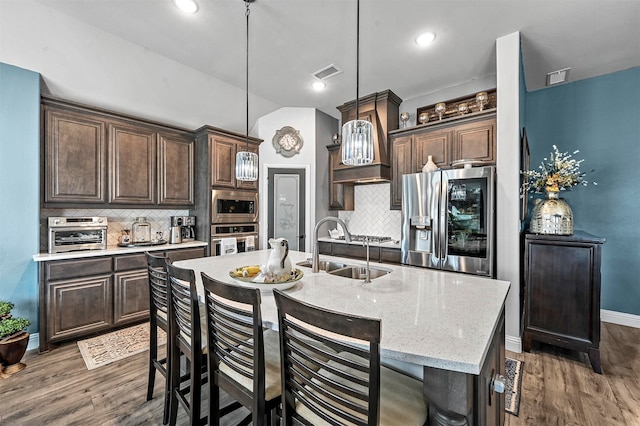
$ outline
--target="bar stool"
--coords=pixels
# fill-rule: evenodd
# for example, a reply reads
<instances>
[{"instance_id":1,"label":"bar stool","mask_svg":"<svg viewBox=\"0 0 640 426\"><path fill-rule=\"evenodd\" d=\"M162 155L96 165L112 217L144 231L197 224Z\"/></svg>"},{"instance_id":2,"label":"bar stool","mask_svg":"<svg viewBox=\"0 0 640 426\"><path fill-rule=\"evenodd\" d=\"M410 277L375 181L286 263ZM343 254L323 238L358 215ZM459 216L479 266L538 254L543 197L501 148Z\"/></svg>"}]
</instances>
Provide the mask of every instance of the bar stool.
<instances>
[{"instance_id":1,"label":"bar stool","mask_svg":"<svg viewBox=\"0 0 640 426\"><path fill-rule=\"evenodd\" d=\"M291 425L294 419L307 425L336 424L375 425L423 425L427 423L428 409L423 394L421 382L380 365L379 347L382 322L378 319L361 317L323 309L297 300L279 290L273 290L278 312L281 354L282 382L282 417L285 425ZM336 349L336 354L322 350L322 345ZM309 367L310 363L319 366L318 370ZM308 341L316 341L319 345L309 345ZM321 359L329 357L329 361L325 365Z\"/></svg>"},{"instance_id":2,"label":"bar stool","mask_svg":"<svg viewBox=\"0 0 640 426\"><path fill-rule=\"evenodd\" d=\"M220 282L202 273L202 280L205 293L205 300L207 316L209 363L208 367L210 403L210 424L219 424L220 418L237 408L240 404L252 411L241 424L248 424L250 420L254 426L265 424L265 415L275 415L274 410L280 403L281 389L280 361L278 333L268 330L264 332L261 316L261 297L259 289L236 286ZM219 399L220 389L232 396L238 403L220 409ZM271 423L271 416L267 416L267 423Z\"/></svg>"},{"instance_id":3,"label":"bar stool","mask_svg":"<svg viewBox=\"0 0 640 426\"><path fill-rule=\"evenodd\" d=\"M194 270L174 267L167 258L167 271L169 283L170 295L168 305L169 319L170 361L170 400L169 421L170 425L176 425L178 401L188 414L190 425L206 424L207 417L201 417L201 388L207 381L206 370L206 350L207 346L206 333L206 325L201 322L207 318L200 314L201 310L195 284ZM189 386L185 385L187 377L181 377L180 370L180 356L185 355L188 371Z\"/></svg>"},{"instance_id":4,"label":"bar stool","mask_svg":"<svg viewBox=\"0 0 640 426\"><path fill-rule=\"evenodd\" d=\"M154 390L156 370L165 378L164 396L163 417L163 424L167 424L169 413L169 377L167 372L169 371L168 359L169 349L169 342L167 342L165 357L158 359L158 327L162 330L169 336L168 310L167 300L168 288L168 283L166 269L165 257L155 255L145 252L148 269L150 328L149 359L148 384L146 400L148 401L152 399Z\"/></svg>"}]
</instances>

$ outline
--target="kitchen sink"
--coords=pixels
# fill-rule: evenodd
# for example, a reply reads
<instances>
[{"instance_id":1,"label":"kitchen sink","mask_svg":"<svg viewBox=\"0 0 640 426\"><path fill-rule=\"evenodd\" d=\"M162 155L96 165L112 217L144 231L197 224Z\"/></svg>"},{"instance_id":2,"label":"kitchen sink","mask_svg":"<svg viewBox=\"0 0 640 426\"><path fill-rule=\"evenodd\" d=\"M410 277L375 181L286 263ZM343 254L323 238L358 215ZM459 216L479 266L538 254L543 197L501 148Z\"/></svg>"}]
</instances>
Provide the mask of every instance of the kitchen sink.
<instances>
[{"instance_id":1,"label":"kitchen sink","mask_svg":"<svg viewBox=\"0 0 640 426\"><path fill-rule=\"evenodd\" d=\"M323 270L332 275L355 279L365 279L367 269L365 266L351 265L339 262L323 260L319 262L319 270ZM374 279L392 272L390 269L374 267L369 267L370 275L370 279ZM309 259L296 264L299 266L308 267L312 267L312 263Z\"/></svg>"}]
</instances>

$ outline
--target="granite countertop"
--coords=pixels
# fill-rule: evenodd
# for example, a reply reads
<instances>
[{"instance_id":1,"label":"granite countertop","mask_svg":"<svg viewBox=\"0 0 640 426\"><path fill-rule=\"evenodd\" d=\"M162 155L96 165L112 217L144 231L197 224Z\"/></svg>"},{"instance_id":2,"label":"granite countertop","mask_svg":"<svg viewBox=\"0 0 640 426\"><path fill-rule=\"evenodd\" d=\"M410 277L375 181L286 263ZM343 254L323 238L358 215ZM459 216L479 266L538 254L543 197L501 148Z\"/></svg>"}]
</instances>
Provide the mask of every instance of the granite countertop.
<instances>
[{"instance_id":1,"label":"granite countertop","mask_svg":"<svg viewBox=\"0 0 640 426\"><path fill-rule=\"evenodd\" d=\"M303 278L285 291L298 299L326 308L382 320L381 357L410 364L433 367L471 374L479 374L503 310L510 283L478 276L405 266L384 264L384 268L392 271L388 274L375 279L367 285L363 281L331 275L323 271L313 274L310 268L298 266L304 273ZM229 276L229 272L237 267L267 263L270 250L262 250L254 252L179 261L174 265L196 270L198 292L203 294L200 272L227 283L244 284ZM277 328L277 310L269 284L255 284L267 290L262 293L263 322ZM310 253L290 251L289 256L293 265L312 257ZM362 261L321 255L321 259L337 260L354 265L365 265Z\"/></svg>"},{"instance_id":2,"label":"granite countertop","mask_svg":"<svg viewBox=\"0 0 640 426\"><path fill-rule=\"evenodd\" d=\"M185 242L177 244L172 244L166 243L161 245L125 247L111 246L104 250L92 250L76 251L52 254L46 253L41 253L33 255L33 260L37 262L46 261L72 259L77 259L91 257L119 255L123 254L140 253L147 251L170 250L202 247L206 247L209 243L201 241L194 241L190 242Z\"/></svg>"}]
</instances>

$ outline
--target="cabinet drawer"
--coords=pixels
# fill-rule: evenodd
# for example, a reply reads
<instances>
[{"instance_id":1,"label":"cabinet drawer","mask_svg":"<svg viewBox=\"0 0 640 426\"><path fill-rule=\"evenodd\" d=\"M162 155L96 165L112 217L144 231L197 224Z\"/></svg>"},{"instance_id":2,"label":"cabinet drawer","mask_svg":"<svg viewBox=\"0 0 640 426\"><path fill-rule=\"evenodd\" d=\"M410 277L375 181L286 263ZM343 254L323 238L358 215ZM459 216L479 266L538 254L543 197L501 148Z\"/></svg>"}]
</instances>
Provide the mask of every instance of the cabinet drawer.
<instances>
[{"instance_id":1,"label":"cabinet drawer","mask_svg":"<svg viewBox=\"0 0 640 426\"><path fill-rule=\"evenodd\" d=\"M49 280L55 280L67 278L74 278L87 276L91 275L110 274L112 266L111 257L106 257L102 258L94 258L78 260L74 260L47 262L46 268L47 278Z\"/></svg>"},{"instance_id":2,"label":"cabinet drawer","mask_svg":"<svg viewBox=\"0 0 640 426\"><path fill-rule=\"evenodd\" d=\"M122 271L136 269L146 269L147 265L146 260L146 256L143 254L134 254L128 255L118 256L114 258L114 271Z\"/></svg>"},{"instance_id":3,"label":"cabinet drawer","mask_svg":"<svg viewBox=\"0 0 640 426\"><path fill-rule=\"evenodd\" d=\"M205 247L198 247L200 248L184 249L167 251L167 256L170 260L174 262L176 261L185 260L204 257L205 255Z\"/></svg>"}]
</instances>

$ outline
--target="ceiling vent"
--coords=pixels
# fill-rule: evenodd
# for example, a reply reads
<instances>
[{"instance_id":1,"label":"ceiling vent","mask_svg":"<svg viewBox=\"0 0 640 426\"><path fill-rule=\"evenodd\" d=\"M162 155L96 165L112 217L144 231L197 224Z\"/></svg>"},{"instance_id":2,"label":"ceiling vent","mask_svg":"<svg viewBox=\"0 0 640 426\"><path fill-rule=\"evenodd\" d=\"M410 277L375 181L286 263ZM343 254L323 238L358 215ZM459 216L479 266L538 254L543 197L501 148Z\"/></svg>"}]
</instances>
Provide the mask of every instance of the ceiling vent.
<instances>
[{"instance_id":1,"label":"ceiling vent","mask_svg":"<svg viewBox=\"0 0 640 426\"><path fill-rule=\"evenodd\" d=\"M322 80L330 78L343 72L343 71L339 69L332 64L330 65L325 67L317 71L312 74L315 78Z\"/></svg>"},{"instance_id":2,"label":"ceiling vent","mask_svg":"<svg viewBox=\"0 0 640 426\"><path fill-rule=\"evenodd\" d=\"M559 70L553 72L547 73L546 82L546 86L551 86L557 84L567 82L570 68L566 68Z\"/></svg>"}]
</instances>

